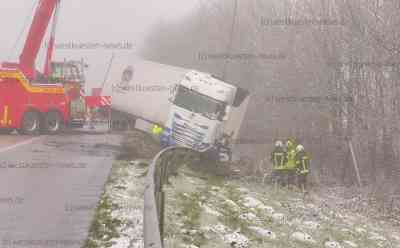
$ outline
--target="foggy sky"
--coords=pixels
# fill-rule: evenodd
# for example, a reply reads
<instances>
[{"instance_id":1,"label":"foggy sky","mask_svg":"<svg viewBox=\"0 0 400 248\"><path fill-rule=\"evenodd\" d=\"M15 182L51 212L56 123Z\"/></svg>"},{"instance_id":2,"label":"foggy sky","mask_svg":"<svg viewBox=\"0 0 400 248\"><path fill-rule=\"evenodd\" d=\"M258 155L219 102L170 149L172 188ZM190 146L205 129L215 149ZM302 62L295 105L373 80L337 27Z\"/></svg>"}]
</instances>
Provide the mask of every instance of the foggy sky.
<instances>
[{"instance_id":1,"label":"foggy sky","mask_svg":"<svg viewBox=\"0 0 400 248\"><path fill-rule=\"evenodd\" d=\"M87 73L89 85L98 85L104 76L107 64L113 52L117 53L135 53L139 47L143 45L145 37L154 25L160 22L166 22L178 19L189 14L197 5L200 0L176 0L172 1L154 0L67 0L63 0L58 25L56 43L60 45L73 43L80 44L92 43L109 44L128 43L133 45L134 49L118 49L114 50L109 48L87 49L56 49L55 54L55 60L72 59L78 60L84 58L88 63L90 67ZM0 28L2 33L0 41L0 61L16 61L22 48L31 19L26 18L33 15L32 8L39 0L1 0ZM42 49L37 64L40 70L42 68L44 49ZM22 29L27 24L16 49L12 49Z\"/></svg>"}]
</instances>

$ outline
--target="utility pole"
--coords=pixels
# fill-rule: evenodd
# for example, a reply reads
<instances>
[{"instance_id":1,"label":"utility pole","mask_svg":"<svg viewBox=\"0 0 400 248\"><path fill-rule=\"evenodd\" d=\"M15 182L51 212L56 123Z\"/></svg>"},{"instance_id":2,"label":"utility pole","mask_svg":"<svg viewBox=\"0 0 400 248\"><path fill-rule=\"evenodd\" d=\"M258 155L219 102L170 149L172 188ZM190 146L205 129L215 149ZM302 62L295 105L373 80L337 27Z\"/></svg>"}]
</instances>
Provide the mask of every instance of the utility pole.
<instances>
[{"instance_id":1,"label":"utility pole","mask_svg":"<svg viewBox=\"0 0 400 248\"><path fill-rule=\"evenodd\" d=\"M106 83L109 76L110 71L114 60L115 54L114 52L113 52L109 62L105 76L103 82L101 86L102 92L104 88ZM110 133L113 127L112 124L112 117L113 119L112 112L112 106L109 106L108 113L108 119L109 117L108 124L109 131ZM114 92L114 85L112 82L111 89L111 101L113 100Z\"/></svg>"},{"instance_id":2,"label":"utility pole","mask_svg":"<svg viewBox=\"0 0 400 248\"><path fill-rule=\"evenodd\" d=\"M351 138L350 138L348 142L351 154L353 161L353 165L356 173L358 185L361 189L362 185L362 182L359 169L358 162L355 153L353 145Z\"/></svg>"},{"instance_id":3,"label":"utility pole","mask_svg":"<svg viewBox=\"0 0 400 248\"><path fill-rule=\"evenodd\" d=\"M110 71L112 66L115 55L115 53L113 52L109 62L105 76L101 86L101 89L104 89L106 83L109 76Z\"/></svg>"},{"instance_id":4,"label":"utility pole","mask_svg":"<svg viewBox=\"0 0 400 248\"><path fill-rule=\"evenodd\" d=\"M226 80L227 69L229 61L229 56L232 51L233 44L233 40L235 32L236 20L237 16L238 0L234 0L234 8L232 24L230 32L230 37L227 50L228 59L225 60L223 70L222 78L225 82Z\"/></svg>"}]
</instances>

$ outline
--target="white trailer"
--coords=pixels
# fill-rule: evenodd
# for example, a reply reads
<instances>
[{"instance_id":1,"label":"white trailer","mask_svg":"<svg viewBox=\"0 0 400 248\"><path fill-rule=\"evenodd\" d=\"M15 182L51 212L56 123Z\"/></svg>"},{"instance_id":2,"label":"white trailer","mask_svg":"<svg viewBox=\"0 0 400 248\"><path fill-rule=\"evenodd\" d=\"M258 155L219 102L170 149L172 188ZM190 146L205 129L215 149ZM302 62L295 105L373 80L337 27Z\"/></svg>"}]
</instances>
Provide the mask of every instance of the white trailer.
<instances>
[{"instance_id":1,"label":"white trailer","mask_svg":"<svg viewBox=\"0 0 400 248\"><path fill-rule=\"evenodd\" d=\"M161 64L132 57L116 57L112 63L103 94L112 96L113 120L119 120L122 115L125 120L124 128L129 126L149 131L154 123L164 127L163 142L169 145L176 144L192 148L201 152L212 152L215 157L230 157L230 149L226 149L228 140L235 140L238 136L250 97L247 91L218 79L209 74L188 69ZM221 150L225 150L225 154L221 154Z\"/></svg>"},{"instance_id":2,"label":"white trailer","mask_svg":"<svg viewBox=\"0 0 400 248\"><path fill-rule=\"evenodd\" d=\"M140 60L136 58L119 56L121 57L115 57L111 66L108 78L103 89L103 94L112 96L112 108L118 111L130 114L136 117L155 123L162 124L166 123L169 114L168 110L172 104L170 100L171 94L175 84L181 80L189 70L181 68L159 64L148 61Z\"/></svg>"}]
</instances>

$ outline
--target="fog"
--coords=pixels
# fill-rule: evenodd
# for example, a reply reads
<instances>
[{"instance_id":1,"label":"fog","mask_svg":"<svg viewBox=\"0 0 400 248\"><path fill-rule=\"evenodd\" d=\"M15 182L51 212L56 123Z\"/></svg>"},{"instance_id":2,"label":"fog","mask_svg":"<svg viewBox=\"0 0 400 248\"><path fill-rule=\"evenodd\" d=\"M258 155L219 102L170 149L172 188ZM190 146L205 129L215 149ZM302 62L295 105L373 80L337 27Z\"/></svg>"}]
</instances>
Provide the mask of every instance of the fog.
<instances>
[{"instance_id":1,"label":"fog","mask_svg":"<svg viewBox=\"0 0 400 248\"><path fill-rule=\"evenodd\" d=\"M57 47L54 56L54 60L73 59L78 60L82 58L90 65L87 72L88 82L88 87L98 85L104 77L105 69L113 53L135 53L141 47L146 36L154 25L161 22L173 21L189 14L198 5L198 0L177 0L170 2L155 0L115 0L111 1L99 0L71 0L62 1L56 40ZM0 27L2 34L0 45L0 61L17 61L20 52L25 41L26 35L38 0L6 0L1 3ZM77 44L101 43L99 44L113 45L121 43L130 45L127 49L114 49L102 46L94 49L70 49L67 45L72 43ZM42 69L44 51L42 47L37 63L38 68Z\"/></svg>"},{"instance_id":2,"label":"fog","mask_svg":"<svg viewBox=\"0 0 400 248\"><path fill-rule=\"evenodd\" d=\"M400 28L400 0L183 0L62 0L54 57L55 61L84 59L88 65L86 89L102 86L112 56L137 55L169 66L136 64L130 68L125 60L115 60L107 81L120 83L117 88L106 85L103 95L112 95L111 108L98 109L93 99L86 98L87 106L56 97L35 98L17 91L14 81L0 79L0 184L0 214L3 243L19 245L49 241L59 238L86 238L86 228L92 218L86 247L143 247L143 237L156 237L159 223L146 224L143 233L141 216L147 215L146 220L161 220L161 213L165 213L164 238L167 247L341 247L400 247ZM17 62L38 0L2 0L0 19L0 61ZM171 149L151 166L166 165L164 170L142 166L165 145L166 139L198 150L207 143L210 149L199 156L189 151L189 156L173 155ZM250 98L238 106L245 90L235 90L234 99L216 97L231 91L206 77L182 73L191 69L210 74L228 83L250 91ZM65 117L85 124L82 129L67 129L60 135L48 135L62 131ZM169 93L186 85L187 79L193 83L191 98ZM44 42L37 61L37 69L42 70L46 45ZM232 162L219 164L214 158L231 156ZM163 189L157 186L170 180L163 202ZM239 111L247 107L242 123ZM144 170L157 173L144 178ZM70 163L74 171L59 165ZM90 202L99 203L95 213ZM82 212L77 216L72 213L73 207ZM135 132L134 127L153 133ZM293 149L277 140L294 144ZM148 198L143 209L144 189ZM179 164L185 164L183 171L178 172ZM104 97L101 105L111 105ZM41 137L30 137L41 133L46 133ZM233 126L241 129L232 133Z\"/></svg>"}]
</instances>

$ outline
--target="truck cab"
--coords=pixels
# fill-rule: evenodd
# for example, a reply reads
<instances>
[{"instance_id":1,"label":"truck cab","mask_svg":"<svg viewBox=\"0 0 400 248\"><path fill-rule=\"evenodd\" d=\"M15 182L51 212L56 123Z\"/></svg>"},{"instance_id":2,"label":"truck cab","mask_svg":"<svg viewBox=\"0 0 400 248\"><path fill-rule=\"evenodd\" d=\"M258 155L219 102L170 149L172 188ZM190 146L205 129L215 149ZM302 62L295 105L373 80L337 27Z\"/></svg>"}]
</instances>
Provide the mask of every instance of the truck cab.
<instances>
[{"instance_id":1,"label":"truck cab","mask_svg":"<svg viewBox=\"0 0 400 248\"><path fill-rule=\"evenodd\" d=\"M230 111L235 98L236 91L236 87L219 80L208 74L195 71L191 71L185 75L184 79L180 83L176 85L171 99L172 105L166 127L167 135L170 136L172 144L180 145L194 149L200 152L213 152L209 155L213 157L221 155L217 154L220 145L227 145L223 140L230 135L223 131L225 123L229 118Z\"/></svg>"},{"instance_id":2,"label":"truck cab","mask_svg":"<svg viewBox=\"0 0 400 248\"><path fill-rule=\"evenodd\" d=\"M75 60L68 61L64 60L63 62L52 62L51 64L52 72L49 78L49 82L57 82L62 84L69 99L70 109L70 118L69 125L75 127L81 127L84 125L86 117L86 107L85 100L83 94L86 80L85 75L85 70L88 66L83 60L79 61L73 61Z\"/></svg>"}]
</instances>

